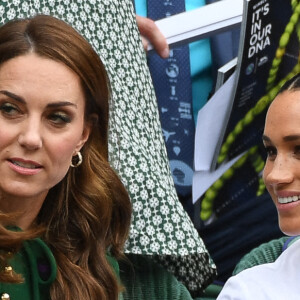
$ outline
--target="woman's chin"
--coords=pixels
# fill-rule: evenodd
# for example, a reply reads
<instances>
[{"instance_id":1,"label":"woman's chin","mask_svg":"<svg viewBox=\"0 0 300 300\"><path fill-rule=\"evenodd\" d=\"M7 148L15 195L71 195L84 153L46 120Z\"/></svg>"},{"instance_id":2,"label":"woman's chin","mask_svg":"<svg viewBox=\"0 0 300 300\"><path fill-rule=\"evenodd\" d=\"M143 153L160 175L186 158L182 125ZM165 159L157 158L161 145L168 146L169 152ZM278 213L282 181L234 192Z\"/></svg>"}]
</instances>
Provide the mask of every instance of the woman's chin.
<instances>
[{"instance_id":1,"label":"woman's chin","mask_svg":"<svg viewBox=\"0 0 300 300\"><path fill-rule=\"evenodd\" d=\"M295 227L296 226L285 226L279 225L280 229L285 235L290 236L295 236L300 235L300 223L299 226Z\"/></svg>"}]
</instances>

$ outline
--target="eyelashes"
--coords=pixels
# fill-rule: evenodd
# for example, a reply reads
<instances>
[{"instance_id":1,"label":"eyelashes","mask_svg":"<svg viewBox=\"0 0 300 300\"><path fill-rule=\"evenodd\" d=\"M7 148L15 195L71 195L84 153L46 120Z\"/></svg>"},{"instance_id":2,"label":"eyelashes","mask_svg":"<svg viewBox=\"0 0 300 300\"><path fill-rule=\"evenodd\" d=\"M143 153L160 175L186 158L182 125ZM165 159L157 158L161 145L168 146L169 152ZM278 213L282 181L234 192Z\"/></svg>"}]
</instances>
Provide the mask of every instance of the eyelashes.
<instances>
[{"instance_id":1,"label":"eyelashes","mask_svg":"<svg viewBox=\"0 0 300 300\"><path fill-rule=\"evenodd\" d=\"M277 152L276 148L272 146L265 146L265 150L267 154L268 157L271 157L276 156Z\"/></svg>"},{"instance_id":2,"label":"eyelashes","mask_svg":"<svg viewBox=\"0 0 300 300\"><path fill-rule=\"evenodd\" d=\"M49 121L52 125L60 127L62 127L67 124L72 122L73 118L73 116L69 113L62 110L52 110L45 113L45 119ZM23 116L25 114L21 108L14 104L10 102L4 102L0 104L0 111L3 116L8 119L16 119Z\"/></svg>"},{"instance_id":3,"label":"eyelashes","mask_svg":"<svg viewBox=\"0 0 300 300\"><path fill-rule=\"evenodd\" d=\"M20 112L20 111L16 105L15 105L7 102L0 104L0 110L2 113L3 114L9 116L15 116L19 114Z\"/></svg>"},{"instance_id":4,"label":"eyelashes","mask_svg":"<svg viewBox=\"0 0 300 300\"><path fill-rule=\"evenodd\" d=\"M295 146L294 152L296 152L294 153L300 155L300 145L296 145L298 146Z\"/></svg>"},{"instance_id":5,"label":"eyelashes","mask_svg":"<svg viewBox=\"0 0 300 300\"><path fill-rule=\"evenodd\" d=\"M68 114L61 112L54 112L49 115L49 120L50 120L55 124L59 125L60 124L66 124L71 123L72 119Z\"/></svg>"},{"instance_id":6,"label":"eyelashes","mask_svg":"<svg viewBox=\"0 0 300 300\"><path fill-rule=\"evenodd\" d=\"M277 155L277 151L276 147L272 146L265 146L265 150L267 154L269 160L270 159L274 159ZM289 152L293 154L295 157L300 158L300 145L297 145L293 146Z\"/></svg>"}]
</instances>

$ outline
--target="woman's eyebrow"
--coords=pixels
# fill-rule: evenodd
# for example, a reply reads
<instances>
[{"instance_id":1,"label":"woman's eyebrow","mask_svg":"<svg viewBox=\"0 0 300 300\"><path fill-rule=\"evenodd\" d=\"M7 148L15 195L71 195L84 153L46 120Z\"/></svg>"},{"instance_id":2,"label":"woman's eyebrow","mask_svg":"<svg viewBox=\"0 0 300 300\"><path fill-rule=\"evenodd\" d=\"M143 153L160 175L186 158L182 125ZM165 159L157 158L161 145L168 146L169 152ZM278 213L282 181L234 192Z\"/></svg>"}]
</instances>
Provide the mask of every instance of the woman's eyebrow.
<instances>
[{"instance_id":1,"label":"woman's eyebrow","mask_svg":"<svg viewBox=\"0 0 300 300\"><path fill-rule=\"evenodd\" d=\"M271 142L270 138L268 136L264 135L263 134L262 139L263 141L267 142Z\"/></svg>"},{"instance_id":2,"label":"woman's eyebrow","mask_svg":"<svg viewBox=\"0 0 300 300\"><path fill-rule=\"evenodd\" d=\"M6 90L0 90L0 94L1 93L21 103L26 104L26 102L23 97L17 95L13 93ZM56 102L50 103L46 106L50 108L55 107L69 106L73 106L77 108L77 105L75 103L67 101L60 101Z\"/></svg>"},{"instance_id":3,"label":"woman's eyebrow","mask_svg":"<svg viewBox=\"0 0 300 300\"><path fill-rule=\"evenodd\" d=\"M0 90L0 94L1 93L21 103L25 104L26 102L22 97L15 94L6 90Z\"/></svg>"},{"instance_id":4,"label":"woman's eyebrow","mask_svg":"<svg viewBox=\"0 0 300 300\"><path fill-rule=\"evenodd\" d=\"M288 142L300 140L300 134L294 134L292 135L284 136L282 139L283 141ZM262 139L263 141L267 142L271 142L271 140L268 136L264 135L263 134Z\"/></svg>"},{"instance_id":5,"label":"woman's eyebrow","mask_svg":"<svg viewBox=\"0 0 300 300\"><path fill-rule=\"evenodd\" d=\"M49 108L56 107L71 106L75 106L73 107L77 108L77 105L75 103L67 101L61 101L57 102L50 103L46 106Z\"/></svg>"},{"instance_id":6,"label":"woman's eyebrow","mask_svg":"<svg viewBox=\"0 0 300 300\"><path fill-rule=\"evenodd\" d=\"M300 135L298 134L292 134L294 135L284 136L283 139L285 141L295 141L300 139Z\"/></svg>"}]
</instances>

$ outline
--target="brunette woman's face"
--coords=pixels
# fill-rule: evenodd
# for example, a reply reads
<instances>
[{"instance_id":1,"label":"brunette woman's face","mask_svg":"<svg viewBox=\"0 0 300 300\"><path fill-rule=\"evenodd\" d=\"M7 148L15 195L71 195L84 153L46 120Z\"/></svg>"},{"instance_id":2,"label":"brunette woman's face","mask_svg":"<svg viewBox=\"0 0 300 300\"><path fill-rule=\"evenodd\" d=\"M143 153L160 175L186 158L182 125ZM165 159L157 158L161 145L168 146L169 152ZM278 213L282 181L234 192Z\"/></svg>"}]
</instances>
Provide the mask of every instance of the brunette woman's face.
<instances>
[{"instance_id":1,"label":"brunette woman's face","mask_svg":"<svg viewBox=\"0 0 300 300\"><path fill-rule=\"evenodd\" d=\"M263 139L268 155L263 175L266 186L277 208L279 219L279 225L282 231L289 235L295 235L300 234L300 91L285 91L277 96L269 108L266 119Z\"/></svg>"},{"instance_id":2,"label":"brunette woman's face","mask_svg":"<svg viewBox=\"0 0 300 300\"><path fill-rule=\"evenodd\" d=\"M79 151L89 136L89 129L85 124L84 118L85 100L79 77L71 70L63 64L34 54L29 54L11 59L0 66L0 190L2 194L18 197L38 197L43 200L50 189L63 179L69 168L72 157Z\"/></svg>"}]
</instances>

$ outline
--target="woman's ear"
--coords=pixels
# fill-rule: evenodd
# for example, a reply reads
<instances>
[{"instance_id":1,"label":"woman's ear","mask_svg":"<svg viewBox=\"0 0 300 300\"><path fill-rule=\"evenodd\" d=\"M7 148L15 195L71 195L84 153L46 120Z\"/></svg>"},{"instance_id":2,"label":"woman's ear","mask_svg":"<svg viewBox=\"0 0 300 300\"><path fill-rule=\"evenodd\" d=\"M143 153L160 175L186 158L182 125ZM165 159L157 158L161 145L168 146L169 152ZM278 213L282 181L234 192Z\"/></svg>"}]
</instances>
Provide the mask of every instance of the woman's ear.
<instances>
[{"instance_id":1,"label":"woman's ear","mask_svg":"<svg viewBox=\"0 0 300 300\"><path fill-rule=\"evenodd\" d=\"M78 143L75 149L75 151L74 155L76 155L81 149L84 145L88 139L93 128L95 123L97 122L98 118L99 117L95 114L92 114L89 118L85 123L80 141Z\"/></svg>"},{"instance_id":2,"label":"woman's ear","mask_svg":"<svg viewBox=\"0 0 300 300\"><path fill-rule=\"evenodd\" d=\"M82 134L81 138L76 146L76 147L74 151L74 155L76 155L81 149L84 145L88 139L91 131L91 128L89 127L85 127L82 133Z\"/></svg>"}]
</instances>

